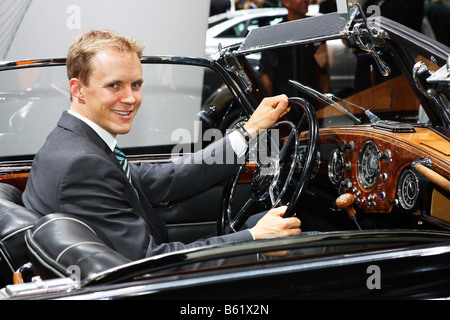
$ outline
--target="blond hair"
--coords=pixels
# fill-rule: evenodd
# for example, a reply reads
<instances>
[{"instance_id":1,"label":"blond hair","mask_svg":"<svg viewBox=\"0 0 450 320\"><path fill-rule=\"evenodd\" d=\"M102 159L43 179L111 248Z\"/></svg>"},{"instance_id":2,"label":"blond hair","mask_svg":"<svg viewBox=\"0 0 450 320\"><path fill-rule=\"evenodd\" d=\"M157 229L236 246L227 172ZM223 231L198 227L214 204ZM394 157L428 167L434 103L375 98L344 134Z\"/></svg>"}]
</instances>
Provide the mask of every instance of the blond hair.
<instances>
[{"instance_id":1,"label":"blond hair","mask_svg":"<svg viewBox=\"0 0 450 320\"><path fill-rule=\"evenodd\" d=\"M67 66L67 73L69 80L73 78L79 78L84 85L88 85L89 81L89 78L93 71L92 60L97 53L110 49L116 50L120 52L127 52L136 53L139 58L142 58L142 53L145 47L137 41L117 33L107 30L92 30L78 36L73 42L69 49L66 62Z\"/></svg>"}]
</instances>

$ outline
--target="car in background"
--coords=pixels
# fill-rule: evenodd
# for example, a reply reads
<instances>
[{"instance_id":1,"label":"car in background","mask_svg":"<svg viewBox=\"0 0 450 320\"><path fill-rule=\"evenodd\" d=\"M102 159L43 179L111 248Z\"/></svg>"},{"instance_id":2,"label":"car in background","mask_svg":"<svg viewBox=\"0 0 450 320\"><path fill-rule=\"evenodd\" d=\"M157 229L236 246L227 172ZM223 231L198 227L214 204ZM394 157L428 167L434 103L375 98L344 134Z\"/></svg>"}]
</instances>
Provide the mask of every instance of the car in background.
<instances>
[{"instance_id":1,"label":"car in background","mask_svg":"<svg viewBox=\"0 0 450 320\"><path fill-rule=\"evenodd\" d=\"M143 103L131 133L118 141L131 161L163 163L193 152L233 129L236 123L246 120L269 93L257 64L263 61L262 57L277 50L305 49L318 42L343 41L350 50L344 51L359 63L351 86L337 95L332 83L329 92L307 84L305 78L314 74L292 74L283 85L294 93L289 95L291 110L278 124L251 143L247 161L241 164L237 174L194 197L177 202L157 204L158 212L168 226L170 240L186 242L208 235L234 232L249 216L282 204L288 205L286 215L296 214L302 221L303 235L204 247L130 261L108 246L108 240L74 215L52 213L42 216L26 209L20 201L35 154L60 115L70 105L64 59L8 62L0 65L0 288L0 297L5 300L36 299L174 299L165 315L188 313L186 301L217 299L279 299L285 301L293 299L449 299L450 292L450 48L382 16L376 26L369 25L356 4L349 19L334 13L251 30L243 43L226 47L211 59L179 57L142 57L144 78ZM329 52L333 66L348 60ZM248 57L259 54L262 59L250 63ZM268 142L271 149L266 153L259 152ZM231 312L242 312L237 302Z\"/></svg>"},{"instance_id":2,"label":"car in background","mask_svg":"<svg viewBox=\"0 0 450 320\"><path fill-rule=\"evenodd\" d=\"M205 57L209 57L217 52L219 47L225 47L243 42L248 33L252 30L258 28L277 24L283 22L287 14L287 9L283 7L277 7L273 8L266 8L250 9L230 11L209 17L208 22L208 29L206 35ZM333 87L337 90L345 90L350 86L354 80L354 72L356 65L356 61L353 56L345 52L352 49L344 45L340 39L328 42L329 52L333 52L334 59L347 59L347 64L341 63L332 65L329 70ZM310 4L307 16L315 16L320 15L319 10L319 6L315 4ZM250 57L250 62L256 65L254 60L260 60L260 54L256 54Z\"/></svg>"},{"instance_id":3,"label":"car in background","mask_svg":"<svg viewBox=\"0 0 450 320\"><path fill-rule=\"evenodd\" d=\"M287 8L266 8L248 9L229 11L208 18L208 29L206 35L206 41L205 56L208 57L217 52L220 44L220 46L224 47L242 42L251 30L257 28L264 26L274 25L282 22L287 14ZM317 5L310 5L311 13L315 15L318 11Z\"/></svg>"}]
</instances>

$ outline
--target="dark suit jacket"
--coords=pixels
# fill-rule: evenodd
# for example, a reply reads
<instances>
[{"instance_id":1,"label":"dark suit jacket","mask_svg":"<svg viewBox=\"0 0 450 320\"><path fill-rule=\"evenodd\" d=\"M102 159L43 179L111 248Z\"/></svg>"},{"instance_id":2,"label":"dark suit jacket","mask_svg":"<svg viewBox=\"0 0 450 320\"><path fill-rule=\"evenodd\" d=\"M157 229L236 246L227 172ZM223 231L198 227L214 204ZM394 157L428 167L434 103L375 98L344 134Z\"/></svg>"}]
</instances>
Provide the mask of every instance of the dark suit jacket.
<instances>
[{"instance_id":1,"label":"dark suit jacket","mask_svg":"<svg viewBox=\"0 0 450 320\"><path fill-rule=\"evenodd\" d=\"M163 253L199 246L235 241L247 241L253 238L248 230L220 237L214 237L186 245L178 242L167 242L168 238L166 225L153 209L152 204L170 200L175 201L184 199L204 191L213 184L236 172L238 165L210 164L197 164L202 157L211 159L211 155L216 159L225 154L227 150L233 152L227 138L222 139L206 149L195 154L196 160L180 161L174 163L154 164L147 163L131 164L131 171L134 188L129 182L111 150L95 131L82 121L64 111L56 127L49 135L42 149L36 154L23 196L23 200L26 207L44 215L54 212L69 213L80 217L94 225L107 236L115 250L132 260Z\"/></svg>"}]
</instances>

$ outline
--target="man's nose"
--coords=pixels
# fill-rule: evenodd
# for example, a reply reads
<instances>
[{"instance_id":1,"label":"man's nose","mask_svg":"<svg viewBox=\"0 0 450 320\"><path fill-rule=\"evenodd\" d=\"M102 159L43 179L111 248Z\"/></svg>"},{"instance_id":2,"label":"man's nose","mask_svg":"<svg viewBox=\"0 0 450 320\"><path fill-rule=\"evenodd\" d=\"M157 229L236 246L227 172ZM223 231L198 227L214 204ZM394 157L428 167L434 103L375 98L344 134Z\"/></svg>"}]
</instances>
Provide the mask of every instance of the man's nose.
<instances>
[{"instance_id":1,"label":"man's nose","mask_svg":"<svg viewBox=\"0 0 450 320\"><path fill-rule=\"evenodd\" d=\"M121 100L122 103L131 104L137 103L136 102L136 97L134 92L131 87L129 87L125 89L124 90Z\"/></svg>"}]
</instances>

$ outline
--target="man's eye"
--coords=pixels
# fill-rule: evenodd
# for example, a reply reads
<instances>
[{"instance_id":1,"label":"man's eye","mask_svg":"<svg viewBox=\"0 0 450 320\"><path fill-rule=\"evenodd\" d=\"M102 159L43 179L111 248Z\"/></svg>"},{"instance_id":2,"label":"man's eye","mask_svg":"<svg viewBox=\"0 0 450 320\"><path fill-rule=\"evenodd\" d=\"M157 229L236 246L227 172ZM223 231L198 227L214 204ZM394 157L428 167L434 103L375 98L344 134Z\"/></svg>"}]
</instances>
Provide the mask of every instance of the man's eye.
<instances>
[{"instance_id":1,"label":"man's eye","mask_svg":"<svg viewBox=\"0 0 450 320\"><path fill-rule=\"evenodd\" d=\"M118 88L118 84L116 83L112 83L108 85L109 87L114 89L117 88Z\"/></svg>"},{"instance_id":2,"label":"man's eye","mask_svg":"<svg viewBox=\"0 0 450 320\"><path fill-rule=\"evenodd\" d=\"M139 88L143 85L142 84L141 82L136 82L132 84L132 87L135 88Z\"/></svg>"}]
</instances>

